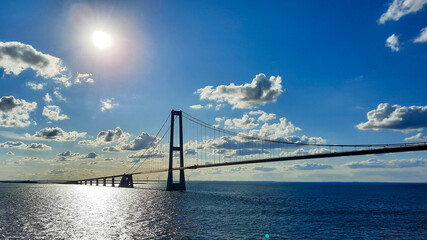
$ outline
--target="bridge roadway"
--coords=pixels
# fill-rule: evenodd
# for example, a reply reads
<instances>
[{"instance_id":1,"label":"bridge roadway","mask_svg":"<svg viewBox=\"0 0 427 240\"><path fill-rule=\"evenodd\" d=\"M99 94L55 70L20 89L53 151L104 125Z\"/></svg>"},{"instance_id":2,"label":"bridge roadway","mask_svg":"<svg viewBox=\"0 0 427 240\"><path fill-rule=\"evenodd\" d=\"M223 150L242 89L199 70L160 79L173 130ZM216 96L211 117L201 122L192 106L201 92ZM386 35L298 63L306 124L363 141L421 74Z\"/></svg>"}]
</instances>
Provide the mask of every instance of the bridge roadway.
<instances>
[{"instance_id":1,"label":"bridge roadway","mask_svg":"<svg viewBox=\"0 0 427 240\"><path fill-rule=\"evenodd\" d=\"M201 165L195 165L180 167L173 168L173 170L197 169L202 168L206 168L226 166L239 165L259 163L278 162L283 161L289 161L309 159L328 158L340 157L379 154L391 153L404 152L423 151L427 150L427 143L421 143L418 145L405 146L399 147L395 147L375 149L360 150L328 153L315 154L301 155L285 157L281 157L240 161L217 163ZM115 178L122 177L123 173L118 175L115 175L100 177L77 180L72 182L79 182L95 180ZM161 169L149 171L143 171L130 173L130 175L145 174L164 172L168 172L168 168L164 168L166 169Z\"/></svg>"}]
</instances>

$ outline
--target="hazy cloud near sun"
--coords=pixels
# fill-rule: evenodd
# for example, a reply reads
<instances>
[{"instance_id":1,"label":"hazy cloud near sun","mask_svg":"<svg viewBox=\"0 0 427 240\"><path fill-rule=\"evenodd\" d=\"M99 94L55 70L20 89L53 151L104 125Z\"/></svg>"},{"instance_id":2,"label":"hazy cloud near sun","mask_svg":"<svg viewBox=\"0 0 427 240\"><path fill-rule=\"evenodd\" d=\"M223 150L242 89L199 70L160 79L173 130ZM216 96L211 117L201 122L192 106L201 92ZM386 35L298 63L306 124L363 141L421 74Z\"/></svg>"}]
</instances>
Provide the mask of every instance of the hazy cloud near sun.
<instances>
[{"instance_id":1,"label":"hazy cloud near sun","mask_svg":"<svg viewBox=\"0 0 427 240\"><path fill-rule=\"evenodd\" d=\"M389 6L386 12L382 14L379 20L377 21L381 24L383 24L387 21L392 20L397 21L402 17L408 14L417 12L423 8L426 3L427 5L427 0L394 0Z\"/></svg>"},{"instance_id":2,"label":"hazy cloud near sun","mask_svg":"<svg viewBox=\"0 0 427 240\"><path fill-rule=\"evenodd\" d=\"M111 99L106 98L108 99L101 99L100 101L101 105L101 109L99 109L103 112L107 110L110 110L120 105L117 103L113 103L114 99L115 98L109 98Z\"/></svg>"},{"instance_id":3,"label":"hazy cloud near sun","mask_svg":"<svg viewBox=\"0 0 427 240\"><path fill-rule=\"evenodd\" d=\"M198 89L195 93L200 95L200 100L209 100L221 103L227 102L233 106L233 108L244 109L250 109L267 103L276 102L279 95L283 92L281 84L282 80L280 76L276 77L272 76L268 79L264 73L260 73L251 81L253 82L240 85L235 85L233 82L229 85L221 85L216 87L208 86Z\"/></svg>"},{"instance_id":4,"label":"hazy cloud near sun","mask_svg":"<svg viewBox=\"0 0 427 240\"><path fill-rule=\"evenodd\" d=\"M427 127L427 106L414 106L408 107L397 105L391 105L387 103L382 103L378 105L377 109L372 110L367 113L367 117L368 121L361 123L355 126L360 130L380 130L387 129L401 131L418 130Z\"/></svg>"},{"instance_id":5,"label":"hazy cloud near sun","mask_svg":"<svg viewBox=\"0 0 427 240\"><path fill-rule=\"evenodd\" d=\"M36 71L37 76L41 76L45 78L51 78L56 81L60 82L66 86L70 86L71 84L67 75L69 75L67 68L62 65L61 59L35 50L32 46L18 42L0 42L0 67L4 68L5 74L10 74L19 75L23 70L30 69Z\"/></svg>"},{"instance_id":6,"label":"hazy cloud near sun","mask_svg":"<svg viewBox=\"0 0 427 240\"><path fill-rule=\"evenodd\" d=\"M30 120L29 114L37 108L37 102L28 102L24 100L17 99L13 96L3 96L0 100L0 127L7 127L5 128L14 127L26 127L35 122Z\"/></svg>"}]
</instances>

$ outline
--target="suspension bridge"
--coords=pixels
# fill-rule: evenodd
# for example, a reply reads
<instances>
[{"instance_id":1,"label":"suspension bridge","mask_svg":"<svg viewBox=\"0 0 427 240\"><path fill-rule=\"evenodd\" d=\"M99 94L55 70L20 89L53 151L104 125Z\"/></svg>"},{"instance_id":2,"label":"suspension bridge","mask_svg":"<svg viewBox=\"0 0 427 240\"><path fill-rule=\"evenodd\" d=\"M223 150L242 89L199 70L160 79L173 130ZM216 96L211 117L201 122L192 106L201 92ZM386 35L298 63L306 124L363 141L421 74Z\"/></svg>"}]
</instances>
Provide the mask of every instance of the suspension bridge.
<instances>
[{"instance_id":1,"label":"suspension bridge","mask_svg":"<svg viewBox=\"0 0 427 240\"><path fill-rule=\"evenodd\" d=\"M135 156L134 164L123 174L87 178L69 182L69 183L89 185L108 185L122 187L134 187L133 175L146 175L156 173L167 173L166 190L170 191L179 190L186 190L184 170L189 169L198 169L248 164L328 158L377 154L419 151L427 151L427 142L387 144L343 145L333 144L325 144L320 138L296 137L287 137L267 138L268 134L252 131L248 133L237 133L202 121L184 112L172 110L156 135L144 150ZM174 177L174 173L180 174ZM270 136L275 134L271 131Z\"/></svg>"}]
</instances>

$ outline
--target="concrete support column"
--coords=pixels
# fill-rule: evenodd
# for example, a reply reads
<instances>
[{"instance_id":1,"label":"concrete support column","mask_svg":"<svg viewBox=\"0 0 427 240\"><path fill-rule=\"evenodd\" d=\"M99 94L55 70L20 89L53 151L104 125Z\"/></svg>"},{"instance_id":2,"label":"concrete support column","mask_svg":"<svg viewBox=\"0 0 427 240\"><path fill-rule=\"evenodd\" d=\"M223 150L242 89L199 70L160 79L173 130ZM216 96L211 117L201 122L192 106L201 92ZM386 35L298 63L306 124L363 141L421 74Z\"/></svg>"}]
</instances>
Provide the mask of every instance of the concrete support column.
<instances>
[{"instance_id":1,"label":"concrete support column","mask_svg":"<svg viewBox=\"0 0 427 240\"><path fill-rule=\"evenodd\" d=\"M92 185L92 180L90 180L90 185Z\"/></svg>"},{"instance_id":2,"label":"concrete support column","mask_svg":"<svg viewBox=\"0 0 427 240\"><path fill-rule=\"evenodd\" d=\"M115 185L115 181L113 180L115 180L113 176L112 181L112 187L116 186Z\"/></svg>"},{"instance_id":3,"label":"concrete support column","mask_svg":"<svg viewBox=\"0 0 427 240\"><path fill-rule=\"evenodd\" d=\"M99 186L99 181L100 180L96 179L96 186Z\"/></svg>"},{"instance_id":4,"label":"concrete support column","mask_svg":"<svg viewBox=\"0 0 427 240\"><path fill-rule=\"evenodd\" d=\"M103 186L106 186L106 178L104 178L103 181Z\"/></svg>"}]
</instances>

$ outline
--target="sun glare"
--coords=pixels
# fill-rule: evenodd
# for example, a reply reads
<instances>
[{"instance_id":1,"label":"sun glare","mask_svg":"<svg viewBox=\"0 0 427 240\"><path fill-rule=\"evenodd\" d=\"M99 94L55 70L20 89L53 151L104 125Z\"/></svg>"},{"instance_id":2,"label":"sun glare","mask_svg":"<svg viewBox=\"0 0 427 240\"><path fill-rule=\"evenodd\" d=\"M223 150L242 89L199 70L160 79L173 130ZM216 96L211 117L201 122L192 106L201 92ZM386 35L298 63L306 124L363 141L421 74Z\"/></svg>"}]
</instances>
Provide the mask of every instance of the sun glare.
<instances>
[{"instance_id":1,"label":"sun glare","mask_svg":"<svg viewBox=\"0 0 427 240\"><path fill-rule=\"evenodd\" d=\"M107 48L111 45L112 41L112 39L110 35L102 31L95 31L92 36L92 40L95 46L101 49L103 49Z\"/></svg>"}]
</instances>

